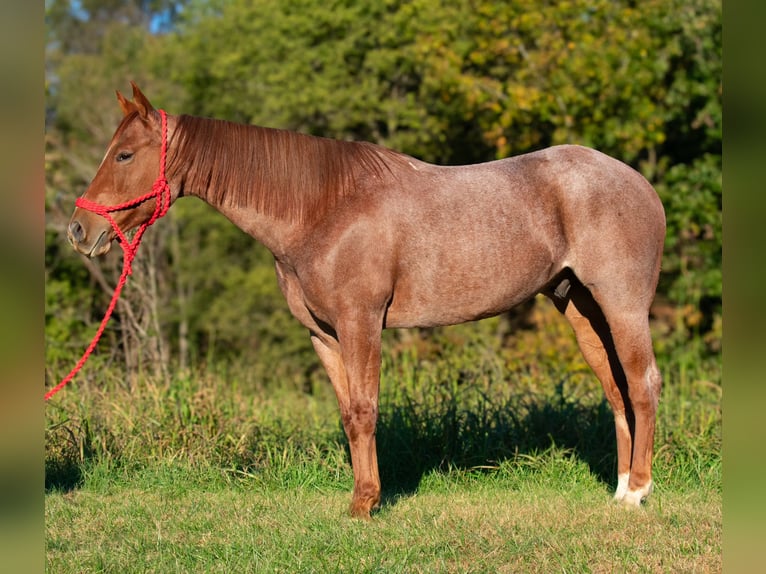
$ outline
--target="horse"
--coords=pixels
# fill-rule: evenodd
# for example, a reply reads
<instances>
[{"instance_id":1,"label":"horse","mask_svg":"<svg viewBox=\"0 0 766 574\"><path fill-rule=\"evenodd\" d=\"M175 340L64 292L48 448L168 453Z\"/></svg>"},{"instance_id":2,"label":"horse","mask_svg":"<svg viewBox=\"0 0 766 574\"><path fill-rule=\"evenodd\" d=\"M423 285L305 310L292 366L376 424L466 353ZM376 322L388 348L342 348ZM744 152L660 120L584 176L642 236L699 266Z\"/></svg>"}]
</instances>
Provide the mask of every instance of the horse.
<instances>
[{"instance_id":1,"label":"horse","mask_svg":"<svg viewBox=\"0 0 766 574\"><path fill-rule=\"evenodd\" d=\"M662 383L649 330L649 310L657 286L665 234L664 208L651 184L633 168L596 150L576 145L559 145L513 157L473 165L438 166L372 143L344 141L190 115L171 115L155 108L132 81L132 101L116 91L123 115L97 171L81 199L102 205L126 202L133 207L112 212L116 229L104 216L77 206L66 231L75 250L91 258L104 254L126 232L153 217L151 205L130 203L151 187L156 176L158 155L167 148L167 181L171 203L190 195L205 201L273 253L278 283L293 316L304 326L336 393L342 424L349 443L354 480L349 513L366 520L382 500L376 446L382 329L452 325L498 315L540 293L550 298L571 325L582 354L600 382L613 412L617 447L617 482L614 499L629 506L640 506L652 490L652 461L656 414Z\"/></svg>"}]
</instances>

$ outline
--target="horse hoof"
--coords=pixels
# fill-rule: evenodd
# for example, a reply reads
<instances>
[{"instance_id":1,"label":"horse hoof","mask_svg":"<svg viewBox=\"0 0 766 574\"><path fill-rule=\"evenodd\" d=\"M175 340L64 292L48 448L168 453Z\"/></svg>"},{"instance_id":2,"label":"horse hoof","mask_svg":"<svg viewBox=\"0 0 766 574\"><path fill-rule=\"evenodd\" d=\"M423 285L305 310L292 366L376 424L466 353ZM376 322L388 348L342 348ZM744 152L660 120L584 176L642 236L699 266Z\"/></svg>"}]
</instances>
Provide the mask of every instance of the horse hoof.
<instances>
[{"instance_id":1,"label":"horse hoof","mask_svg":"<svg viewBox=\"0 0 766 574\"><path fill-rule=\"evenodd\" d=\"M352 518L368 521L372 520L371 519L370 514L370 509L366 509L360 506L358 506L352 503L349 509L349 513Z\"/></svg>"},{"instance_id":2,"label":"horse hoof","mask_svg":"<svg viewBox=\"0 0 766 574\"><path fill-rule=\"evenodd\" d=\"M629 489L620 501L624 505L630 507L640 507L642 503L646 500L653 490L653 484L650 482L644 487L637 489Z\"/></svg>"},{"instance_id":3,"label":"horse hoof","mask_svg":"<svg viewBox=\"0 0 766 574\"><path fill-rule=\"evenodd\" d=\"M353 498L349 508L349 513L351 517L366 520L370 520L370 512L380 507L379 499L380 501L379 495L376 496Z\"/></svg>"}]
</instances>

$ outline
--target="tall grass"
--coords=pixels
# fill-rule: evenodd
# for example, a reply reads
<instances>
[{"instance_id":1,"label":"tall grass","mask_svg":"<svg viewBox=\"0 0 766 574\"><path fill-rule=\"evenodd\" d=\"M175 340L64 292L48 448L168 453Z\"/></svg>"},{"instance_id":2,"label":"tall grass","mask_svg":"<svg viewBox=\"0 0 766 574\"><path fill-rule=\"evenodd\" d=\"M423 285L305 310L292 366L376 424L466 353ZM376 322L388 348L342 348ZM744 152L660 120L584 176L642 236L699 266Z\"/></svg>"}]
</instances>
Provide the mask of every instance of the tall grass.
<instances>
[{"instance_id":1,"label":"tall grass","mask_svg":"<svg viewBox=\"0 0 766 574\"><path fill-rule=\"evenodd\" d=\"M606 486L614 486L616 461L613 419L598 382L581 359L568 326L543 305L531 315L535 329L521 331L513 340L499 337L501 318L443 330L428 335L387 333L383 362L378 447L384 492L391 497L416 490L424 478L439 473L470 476L508 472L509 465L524 464L553 449L581 462ZM84 376L46 406L46 488L67 489L76 487L97 470L129 473L158 464L178 464L193 468L215 469L225 480L257 480L289 485L320 481L326 488L350 489L350 462L330 383L312 384L311 391L274 381L255 381L231 368L224 377L214 370L160 380L149 375L127 385L115 371L99 371L99 379ZM703 357L691 343L659 357L665 381L658 417L655 471L659 488L702 483L720 490L721 384L720 357Z\"/></svg>"}]
</instances>

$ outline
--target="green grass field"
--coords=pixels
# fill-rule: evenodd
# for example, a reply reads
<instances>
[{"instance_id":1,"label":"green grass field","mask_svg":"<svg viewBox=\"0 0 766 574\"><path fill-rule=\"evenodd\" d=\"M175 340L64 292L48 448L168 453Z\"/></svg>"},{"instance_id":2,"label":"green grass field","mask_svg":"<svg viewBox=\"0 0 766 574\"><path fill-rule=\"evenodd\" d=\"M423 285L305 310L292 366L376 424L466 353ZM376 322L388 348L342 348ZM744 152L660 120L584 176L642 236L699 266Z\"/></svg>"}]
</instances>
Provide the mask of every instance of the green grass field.
<instances>
[{"instance_id":1,"label":"green grass field","mask_svg":"<svg viewBox=\"0 0 766 574\"><path fill-rule=\"evenodd\" d=\"M46 406L46 559L49 572L690 572L721 571L722 507L721 452L721 356L703 356L696 341L659 352L665 384L657 420L654 494L642 509L627 509L610 501L616 480L614 433L611 414L596 380L579 357L566 326L541 311L534 331L523 331L510 342L488 338L498 320L444 330L403 344L397 336L386 336L378 441L384 504L368 523L346 517L353 478L332 390L319 374L310 389L282 382L250 380L245 369L157 379L148 376L125 382L113 370L83 376Z\"/></svg>"}]
</instances>

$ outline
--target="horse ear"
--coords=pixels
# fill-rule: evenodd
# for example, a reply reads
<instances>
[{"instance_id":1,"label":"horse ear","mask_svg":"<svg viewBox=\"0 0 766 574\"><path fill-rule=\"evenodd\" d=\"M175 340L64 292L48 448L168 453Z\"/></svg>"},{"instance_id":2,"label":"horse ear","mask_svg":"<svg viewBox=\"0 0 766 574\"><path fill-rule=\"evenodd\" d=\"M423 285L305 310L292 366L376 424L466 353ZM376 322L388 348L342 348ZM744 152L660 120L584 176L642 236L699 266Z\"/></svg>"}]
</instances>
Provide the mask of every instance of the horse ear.
<instances>
[{"instance_id":1,"label":"horse ear","mask_svg":"<svg viewBox=\"0 0 766 574\"><path fill-rule=\"evenodd\" d=\"M147 119L150 113L154 111L154 108L135 83L131 81L131 85L133 90L133 102L132 102L142 119Z\"/></svg>"},{"instance_id":2,"label":"horse ear","mask_svg":"<svg viewBox=\"0 0 766 574\"><path fill-rule=\"evenodd\" d=\"M126 116L135 111L138 111L134 103L128 100L118 91L116 91L117 98L121 108L125 116Z\"/></svg>"}]
</instances>

